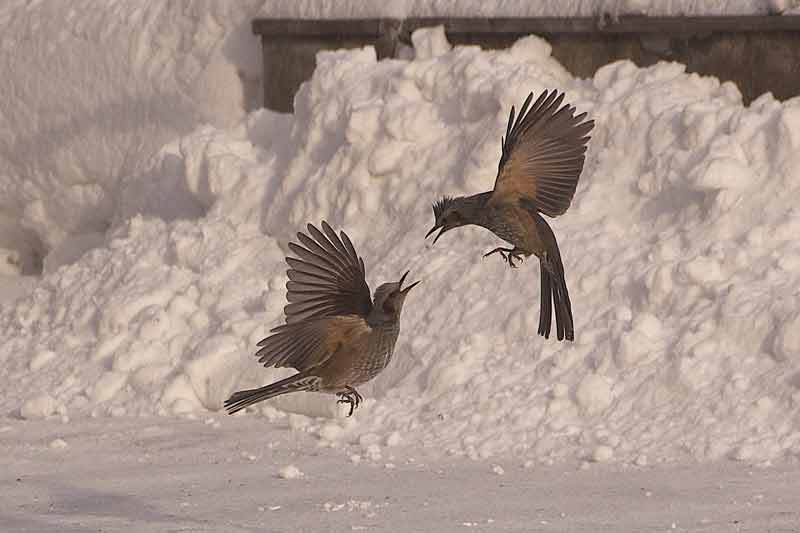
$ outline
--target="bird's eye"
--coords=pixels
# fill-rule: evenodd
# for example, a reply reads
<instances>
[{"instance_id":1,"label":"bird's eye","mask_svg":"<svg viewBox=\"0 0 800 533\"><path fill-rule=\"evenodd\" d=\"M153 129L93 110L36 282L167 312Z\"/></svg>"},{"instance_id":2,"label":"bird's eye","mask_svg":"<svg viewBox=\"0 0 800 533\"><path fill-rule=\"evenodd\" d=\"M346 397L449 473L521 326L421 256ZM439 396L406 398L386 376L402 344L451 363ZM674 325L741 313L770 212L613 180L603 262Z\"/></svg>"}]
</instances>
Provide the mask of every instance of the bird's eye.
<instances>
[{"instance_id":1,"label":"bird's eye","mask_svg":"<svg viewBox=\"0 0 800 533\"><path fill-rule=\"evenodd\" d=\"M385 314L393 314L395 311L395 309L392 298L387 298L384 302L382 307Z\"/></svg>"}]
</instances>

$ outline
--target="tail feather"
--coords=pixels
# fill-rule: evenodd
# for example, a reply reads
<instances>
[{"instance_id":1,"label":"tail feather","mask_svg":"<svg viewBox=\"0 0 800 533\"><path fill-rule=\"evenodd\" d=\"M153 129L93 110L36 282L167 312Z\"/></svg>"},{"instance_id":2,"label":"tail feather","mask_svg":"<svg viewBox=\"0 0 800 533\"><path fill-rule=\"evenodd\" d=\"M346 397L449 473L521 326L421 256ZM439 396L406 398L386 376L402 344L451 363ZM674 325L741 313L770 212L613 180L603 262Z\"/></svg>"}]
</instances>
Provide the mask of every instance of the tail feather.
<instances>
[{"instance_id":1,"label":"tail feather","mask_svg":"<svg viewBox=\"0 0 800 533\"><path fill-rule=\"evenodd\" d=\"M280 395L292 392L316 390L319 378L315 376L311 376L301 373L299 373L276 382L259 388L239 391L234 393L224 404L225 408L229 414L233 414L251 405Z\"/></svg>"},{"instance_id":2,"label":"tail feather","mask_svg":"<svg viewBox=\"0 0 800 533\"><path fill-rule=\"evenodd\" d=\"M574 340L574 326L570 300L566 282L563 276L549 270L546 265L541 264L541 295L540 316L538 333L548 339L551 329L552 308L555 312L557 340Z\"/></svg>"},{"instance_id":3,"label":"tail feather","mask_svg":"<svg viewBox=\"0 0 800 533\"><path fill-rule=\"evenodd\" d=\"M537 233L544 247L543 253L540 257L541 283L541 293L540 316L538 333L546 338L549 338L553 310L555 311L556 333L558 340L574 340L574 327L570 300L564 274L564 270L557 241L553 231L544 219L536 210L535 205L527 206L523 204L533 216Z\"/></svg>"},{"instance_id":4,"label":"tail feather","mask_svg":"<svg viewBox=\"0 0 800 533\"><path fill-rule=\"evenodd\" d=\"M572 311L567 286L563 276L555 278L553 286L553 296L556 319L557 331L557 336L558 340L567 339L565 340L574 341L574 328Z\"/></svg>"},{"instance_id":5,"label":"tail feather","mask_svg":"<svg viewBox=\"0 0 800 533\"><path fill-rule=\"evenodd\" d=\"M540 312L538 334L548 338L551 330L552 304L552 300L551 277L542 264L540 267L541 276L540 299Z\"/></svg>"}]
</instances>

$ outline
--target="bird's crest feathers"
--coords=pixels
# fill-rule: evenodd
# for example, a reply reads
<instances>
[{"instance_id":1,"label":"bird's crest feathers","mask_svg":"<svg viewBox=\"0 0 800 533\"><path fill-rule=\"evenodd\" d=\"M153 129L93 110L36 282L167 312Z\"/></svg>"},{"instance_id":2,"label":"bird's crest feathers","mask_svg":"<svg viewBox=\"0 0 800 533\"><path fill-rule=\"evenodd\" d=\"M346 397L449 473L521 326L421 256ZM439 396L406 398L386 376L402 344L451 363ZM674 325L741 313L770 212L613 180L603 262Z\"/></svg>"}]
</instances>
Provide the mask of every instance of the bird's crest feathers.
<instances>
[{"instance_id":1,"label":"bird's crest feathers","mask_svg":"<svg viewBox=\"0 0 800 533\"><path fill-rule=\"evenodd\" d=\"M434 202L432 206L435 218L437 222L445 211L454 204L455 198L448 196L444 196L439 200Z\"/></svg>"}]
</instances>

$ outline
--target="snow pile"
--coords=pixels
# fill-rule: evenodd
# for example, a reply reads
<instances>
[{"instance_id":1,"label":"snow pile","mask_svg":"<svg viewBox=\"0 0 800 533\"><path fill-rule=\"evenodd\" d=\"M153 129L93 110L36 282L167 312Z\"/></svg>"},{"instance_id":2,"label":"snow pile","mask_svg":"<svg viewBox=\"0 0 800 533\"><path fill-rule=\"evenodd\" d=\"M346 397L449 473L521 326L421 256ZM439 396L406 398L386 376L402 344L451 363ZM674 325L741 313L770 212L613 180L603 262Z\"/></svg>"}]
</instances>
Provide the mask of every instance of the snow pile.
<instances>
[{"instance_id":1,"label":"snow pile","mask_svg":"<svg viewBox=\"0 0 800 533\"><path fill-rule=\"evenodd\" d=\"M7 75L0 78L0 89L6 97L0 104L0 174L3 183L0 198L0 288L5 292L16 283L5 276L35 275L72 262L87 250L102 244L107 230L116 225L121 180L145 169L151 156L166 143L204 123L227 128L243 118L244 110L259 107L261 64L259 40L249 30L254 17L473 16L552 16L642 13L655 15L760 13L792 9L796 0L675 0L667 3L648 0L546 0L539 2L509 2L404 0L385 4L360 0L300 2L293 0L220 0L109 2L98 0L78 0L67 6L57 2L4 2L0 7L0 67Z\"/></svg>"},{"instance_id":2,"label":"snow pile","mask_svg":"<svg viewBox=\"0 0 800 533\"><path fill-rule=\"evenodd\" d=\"M684 72L682 65L663 63L643 70L623 61L601 68L592 80L575 80L551 57L549 44L532 36L503 52L449 46L433 31L415 36L421 58L378 62L373 49L320 53L316 74L297 94L294 117L259 110L227 129L205 126L164 146L144 167L123 174L106 195L114 213L83 254L47 272L27 296L0 307L0 412L32 418L192 413L218 409L233 390L267 382L291 372L261 369L252 356L256 344L283 316L286 242L310 220L346 229L366 263L370 286L396 279L407 269L424 284L408 299L393 365L361 391L368 399L351 419L315 419L305 415L336 415L336 403L330 395L290 394L254 410L293 429L316 434L323 445L353 444L356 456L378 461L391 446L407 445L477 458L514 454L534 463L576 456L597 461L661 461L686 456L760 461L800 452L800 375L797 294L800 279L800 212L794 205L800 177L800 106L796 100L780 104L767 94L745 109L735 86ZM552 224L560 242L575 312L576 342L562 343L537 337L539 274L534 260L515 270L480 255L497 244L496 238L478 227L448 233L432 249L422 238L433 221L429 203L441 195L479 192L491 188L508 110L531 92L556 87L567 91L567 100L596 120L585 171L571 209ZM95 195L78 196L70 216L91 217L98 212ZM47 217L41 219L43 235L56 232Z\"/></svg>"},{"instance_id":3,"label":"snow pile","mask_svg":"<svg viewBox=\"0 0 800 533\"><path fill-rule=\"evenodd\" d=\"M59 2L3 2L0 11L0 90L5 96L0 103L0 177L0 274L36 274L73 261L85 250L101 244L114 219L121 179L140 171L160 146L206 122L220 127L231 126L243 117L245 106L255 106L259 97L260 49L257 38L250 34L250 19L264 3L256 0L219 2L215 0L184 2L158 1L112 3L101 0L80 0L66 4Z\"/></svg>"}]
</instances>

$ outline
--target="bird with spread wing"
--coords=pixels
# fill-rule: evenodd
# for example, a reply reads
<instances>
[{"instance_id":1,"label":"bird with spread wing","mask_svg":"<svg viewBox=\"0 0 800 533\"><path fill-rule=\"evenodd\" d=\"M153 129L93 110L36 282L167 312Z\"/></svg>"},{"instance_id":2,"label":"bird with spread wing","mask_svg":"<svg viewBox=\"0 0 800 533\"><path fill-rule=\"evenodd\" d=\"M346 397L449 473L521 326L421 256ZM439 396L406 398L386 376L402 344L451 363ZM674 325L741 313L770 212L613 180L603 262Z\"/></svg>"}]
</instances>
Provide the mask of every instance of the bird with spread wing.
<instances>
[{"instance_id":1,"label":"bird with spread wing","mask_svg":"<svg viewBox=\"0 0 800 533\"><path fill-rule=\"evenodd\" d=\"M256 355L265 367L290 367L296 369L298 373L263 387L236 392L224 403L229 415L261 401L290 392L314 391L338 394L340 403L349 404L349 417L363 398L354 387L372 379L389 364L399 333L399 320L406 296L419 281L402 288L408 271L396 282L382 284L375 290L373 303L365 277L365 266L347 235L342 230L338 235L326 222L322 222L322 231L308 223L308 235L300 232L296 235L300 243L289 243L290 250L297 257L287 257L287 304L284 309L286 323L271 330L271 335L259 342Z\"/></svg>"},{"instance_id":2,"label":"bird with spread wing","mask_svg":"<svg viewBox=\"0 0 800 533\"><path fill-rule=\"evenodd\" d=\"M575 114L576 108L562 102L565 94L555 91L544 91L532 104L533 92L528 96L515 120L515 110L512 105L505 138L501 140L502 150L494 190L465 197L445 197L433 204L435 224L425 237L440 229L433 242L450 229L470 224L483 226L514 247L498 247L483 255L498 253L514 268L515 262L534 254L540 259L541 296L538 333L549 339L553 308L555 312L557 339L574 340L573 315L562 262L555 235L541 214L556 218L567 210L573 198L583 168L589 133L594 128L594 120L583 121L587 113Z\"/></svg>"}]
</instances>

